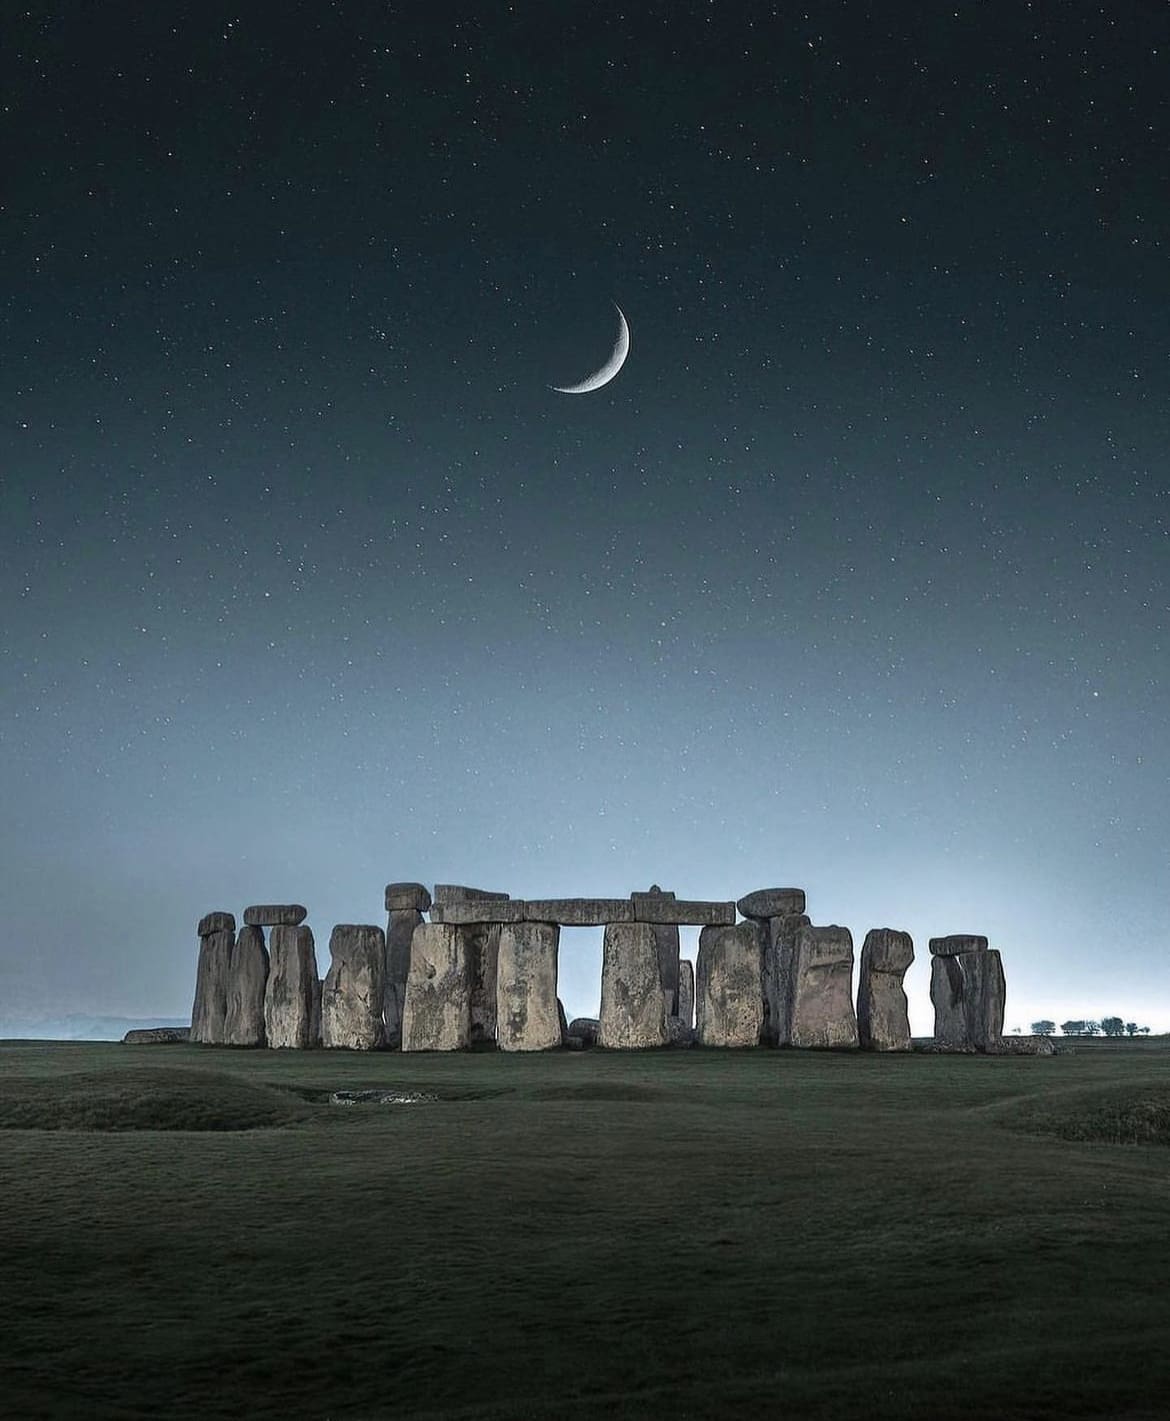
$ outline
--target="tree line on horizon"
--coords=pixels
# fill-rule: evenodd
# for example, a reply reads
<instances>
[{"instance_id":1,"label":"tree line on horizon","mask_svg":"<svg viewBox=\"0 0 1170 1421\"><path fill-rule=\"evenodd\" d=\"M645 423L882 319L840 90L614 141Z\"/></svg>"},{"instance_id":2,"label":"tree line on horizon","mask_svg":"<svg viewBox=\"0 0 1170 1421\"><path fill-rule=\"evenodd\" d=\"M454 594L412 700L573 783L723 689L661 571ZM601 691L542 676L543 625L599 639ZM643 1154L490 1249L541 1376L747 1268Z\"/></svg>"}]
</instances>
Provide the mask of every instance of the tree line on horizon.
<instances>
[{"instance_id":1,"label":"tree line on horizon","mask_svg":"<svg viewBox=\"0 0 1170 1421\"><path fill-rule=\"evenodd\" d=\"M1061 1023L1059 1029L1062 1034L1068 1036L1091 1036L1102 1034L1108 1037L1134 1036L1138 1034L1150 1035L1150 1028L1133 1022L1124 1022L1121 1017L1111 1016L1096 1020L1072 1020ZM1050 1036L1057 1032L1056 1022L1044 1019L1031 1023L1031 1030L1033 1035Z\"/></svg>"}]
</instances>

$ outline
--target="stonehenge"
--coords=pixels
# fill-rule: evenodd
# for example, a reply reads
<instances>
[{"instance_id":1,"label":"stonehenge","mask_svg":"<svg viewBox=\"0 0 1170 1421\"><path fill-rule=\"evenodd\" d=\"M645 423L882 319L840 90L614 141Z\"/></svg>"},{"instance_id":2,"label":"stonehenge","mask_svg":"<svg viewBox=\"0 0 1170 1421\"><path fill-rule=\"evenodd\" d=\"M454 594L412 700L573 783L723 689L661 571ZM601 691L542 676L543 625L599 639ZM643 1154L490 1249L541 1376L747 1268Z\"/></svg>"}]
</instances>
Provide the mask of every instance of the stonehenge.
<instances>
[{"instance_id":1,"label":"stonehenge","mask_svg":"<svg viewBox=\"0 0 1170 1421\"><path fill-rule=\"evenodd\" d=\"M329 945L331 964L321 988L321 1032L323 1047L374 1050L384 1045L384 1010L386 950L385 937L381 928L374 925L338 925L333 928Z\"/></svg>"},{"instance_id":2,"label":"stonehenge","mask_svg":"<svg viewBox=\"0 0 1170 1421\"><path fill-rule=\"evenodd\" d=\"M245 907L238 934L233 912L209 911L197 923L199 947L189 1040L200 1045L241 1048L436 1051L488 1048L511 1053L572 1049L640 1050L694 1045L740 1049L761 1046L899 1052L932 1047L911 1041L904 977L915 958L910 934L891 928L870 929L862 946L855 1006L853 937L848 928L813 924L801 888L761 888L732 901L684 900L658 886L623 897L516 899L505 893L462 885L395 882L385 887L386 931L374 924L339 924L331 930L329 972L319 980L313 933L301 904L264 904ZM935 1050L1001 1052L1005 988L1001 958L983 936L956 934L929 939ZM566 1021L558 980L562 926L603 927L600 1014ZM700 929L696 963L680 958L680 927Z\"/></svg>"},{"instance_id":3,"label":"stonehenge","mask_svg":"<svg viewBox=\"0 0 1170 1421\"><path fill-rule=\"evenodd\" d=\"M988 948L986 937L970 935L951 935L929 940L931 967L930 995L935 1014L934 1040L938 1045L961 1051L984 1052L993 1051L1001 1044L1006 990L1000 952Z\"/></svg>"},{"instance_id":4,"label":"stonehenge","mask_svg":"<svg viewBox=\"0 0 1170 1421\"><path fill-rule=\"evenodd\" d=\"M702 1045L724 1047L749 1047L758 1045L764 1019L762 976L763 950L762 929L758 922L748 919L736 926L707 926L701 930L696 968L696 1025L698 1040Z\"/></svg>"},{"instance_id":5,"label":"stonehenge","mask_svg":"<svg viewBox=\"0 0 1170 1421\"><path fill-rule=\"evenodd\" d=\"M909 934L891 929L871 929L867 934L862 947L857 1005L859 1043L863 1049L882 1051L909 1051L911 1046L907 999L901 982L914 957L913 944Z\"/></svg>"}]
</instances>

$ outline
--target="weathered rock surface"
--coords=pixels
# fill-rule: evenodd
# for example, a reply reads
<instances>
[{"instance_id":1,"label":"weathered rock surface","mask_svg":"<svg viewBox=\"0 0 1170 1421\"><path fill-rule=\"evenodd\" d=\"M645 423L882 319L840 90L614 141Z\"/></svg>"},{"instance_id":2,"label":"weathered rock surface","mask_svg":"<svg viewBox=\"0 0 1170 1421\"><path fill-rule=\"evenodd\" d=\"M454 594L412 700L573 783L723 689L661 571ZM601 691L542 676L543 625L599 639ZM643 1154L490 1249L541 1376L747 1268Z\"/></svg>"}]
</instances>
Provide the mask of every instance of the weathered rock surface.
<instances>
[{"instance_id":1,"label":"weathered rock surface","mask_svg":"<svg viewBox=\"0 0 1170 1421\"><path fill-rule=\"evenodd\" d=\"M414 929L423 923L422 913L415 908L389 911L386 935L386 965L384 977L384 993L383 1012L385 1045L396 1048L401 1043L403 1007L410 965L411 945Z\"/></svg>"},{"instance_id":2,"label":"weathered rock surface","mask_svg":"<svg viewBox=\"0 0 1170 1421\"><path fill-rule=\"evenodd\" d=\"M307 910L304 906L295 904L277 905L252 905L244 910L244 924L250 926L297 926L303 923L307 915Z\"/></svg>"},{"instance_id":3,"label":"weathered rock surface","mask_svg":"<svg viewBox=\"0 0 1170 1421\"><path fill-rule=\"evenodd\" d=\"M502 1051L541 1051L561 1046L562 1031L557 990L559 927L551 923L525 922L503 926L499 935L497 975L498 1044Z\"/></svg>"},{"instance_id":4,"label":"weathered rock surface","mask_svg":"<svg viewBox=\"0 0 1170 1421\"><path fill-rule=\"evenodd\" d=\"M472 1044L498 1040L498 962L499 946L503 929L499 923L477 923L463 926L460 930L464 945L470 984L470 1036Z\"/></svg>"},{"instance_id":5,"label":"weathered rock surface","mask_svg":"<svg viewBox=\"0 0 1170 1421\"><path fill-rule=\"evenodd\" d=\"M744 917L762 921L777 917L785 917L804 914L806 907L805 891L795 888L768 888L754 891L739 899L736 904L739 913Z\"/></svg>"},{"instance_id":6,"label":"weathered rock surface","mask_svg":"<svg viewBox=\"0 0 1170 1421\"><path fill-rule=\"evenodd\" d=\"M558 1022L561 1038L561 1043L563 1044L568 1035L568 1019L562 1002L558 996L557 1001Z\"/></svg>"},{"instance_id":7,"label":"weathered rock surface","mask_svg":"<svg viewBox=\"0 0 1170 1421\"><path fill-rule=\"evenodd\" d=\"M245 924L240 930L231 954L225 1026L225 1044L241 1047L261 1047L266 1044L264 1006L269 968L269 956L262 928Z\"/></svg>"},{"instance_id":8,"label":"weathered rock surface","mask_svg":"<svg viewBox=\"0 0 1170 1421\"><path fill-rule=\"evenodd\" d=\"M431 910L431 921L460 925L471 925L489 922L502 923L523 921L528 918L525 903L521 900L488 899L484 898L452 901L442 905L434 904Z\"/></svg>"},{"instance_id":9,"label":"weathered rock surface","mask_svg":"<svg viewBox=\"0 0 1170 1421\"><path fill-rule=\"evenodd\" d=\"M1004 1036L986 1049L988 1054L1014 1056L1050 1056L1058 1054L1058 1048L1051 1037L1030 1035Z\"/></svg>"},{"instance_id":10,"label":"weathered rock surface","mask_svg":"<svg viewBox=\"0 0 1170 1421\"><path fill-rule=\"evenodd\" d=\"M604 936L598 1045L612 1049L640 1049L663 1046L668 1042L665 1007L659 972L656 941L650 923L614 923L607 925Z\"/></svg>"},{"instance_id":11,"label":"weathered rock surface","mask_svg":"<svg viewBox=\"0 0 1170 1421\"><path fill-rule=\"evenodd\" d=\"M733 925L735 921L735 902L724 902L692 900L680 900L660 894L633 894L632 899L634 921L655 924L703 926Z\"/></svg>"},{"instance_id":12,"label":"weathered rock surface","mask_svg":"<svg viewBox=\"0 0 1170 1421\"><path fill-rule=\"evenodd\" d=\"M448 907L457 903L478 902L510 902L510 895L456 884L435 884L430 912L432 922L440 922L447 921L445 914ZM494 921L503 921L503 918L497 917Z\"/></svg>"},{"instance_id":13,"label":"weathered rock surface","mask_svg":"<svg viewBox=\"0 0 1170 1421\"><path fill-rule=\"evenodd\" d=\"M693 1026L695 1005L695 981L693 964L688 959L679 959L679 983L677 1016L686 1026Z\"/></svg>"},{"instance_id":14,"label":"weathered rock surface","mask_svg":"<svg viewBox=\"0 0 1170 1421\"><path fill-rule=\"evenodd\" d=\"M234 916L231 912L216 910L207 914L199 921L197 929L197 936L201 938L220 931L229 931L234 933L236 928L236 921Z\"/></svg>"},{"instance_id":15,"label":"weathered rock surface","mask_svg":"<svg viewBox=\"0 0 1170 1421\"><path fill-rule=\"evenodd\" d=\"M705 928L700 932L696 976L696 1016L698 1041L705 1046L724 1047L753 1047L759 1044L764 1020L762 971L763 967L763 934L759 923L749 920L738 925Z\"/></svg>"},{"instance_id":16,"label":"weathered rock surface","mask_svg":"<svg viewBox=\"0 0 1170 1421\"><path fill-rule=\"evenodd\" d=\"M402 1050L407 1051L440 1051L464 1049L470 1044L470 1001L471 995L466 934L453 923L422 923L414 932L402 1023Z\"/></svg>"},{"instance_id":17,"label":"weathered rock surface","mask_svg":"<svg viewBox=\"0 0 1170 1421\"><path fill-rule=\"evenodd\" d=\"M339 924L333 928L329 944L331 963L322 987L321 1009L322 1045L330 1049L375 1050L384 1045L384 1012L386 944L383 929L374 925Z\"/></svg>"},{"instance_id":18,"label":"weathered rock surface","mask_svg":"<svg viewBox=\"0 0 1170 1421\"><path fill-rule=\"evenodd\" d=\"M1001 1041L1006 995L1006 986L999 951L982 949L964 953L933 956L930 993L935 1012L935 1041L943 1046L987 1052Z\"/></svg>"},{"instance_id":19,"label":"weathered rock surface","mask_svg":"<svg viewBox=\"0 0 1170 1421\"><path fill-rule=\"evenodd\" d=\"M588 1018L575 1018L568 1023L568 1036L578 1038L586 1048L596 1045L599 1039L600 1027L600 1019Z\"/></svg>"},{"instance_id":20,"label":"weathered rock surface","mask_svg":"<svg viewBox=\"0 0 1170 1421\"><path fill-rule=\"evenodd\" d=\"M431 906L431 894L425 885L418 883L391 883L385 887L385 908L387 912L408 911L427 912Z\"/></svg>"},{"instance_id":21,"label":"weathered rock surface","mask_svg":"<svg viewBox=\"0 0 1170 1421\"><path fill-rule=\"evenodd\" d=\"M688 1023L684 1023L678 1016L668 1016L667 1023L668 1044L672 1047L690 1047L698 1044L698 1037L695 1028Z\"/></svg>"},{"instance_id":22,"label":"weathered rock surface","mask_svg":"<svg viewBox=\"0 0 1170 1421\"><path fill-rule=\"evenodd\" d=\"M320 1045L320 1019L321 985L319 981L313 934L309 926L282 924L273 927L269 942L270 965L264 1005L264 1018L267 1043L270 1048L307 1049Z\"/></svg>"},{"instance_id":23,"label":"weathered rock surface","mask_svg":"<svg viewBox=\"0 0 1170 1421\"><path fill-rule=\"evenodd\" d=\"M852 993L853 945L849 929L835 925L819 927L802 924L797 930L793 957L791 1030L789 1045L807 1048L843 1048L858 1046L858 1029Z\"/></svg>"},{"instance_id":24,"label":"weathered rock surface","mask_svg":"<svg viewBox=\"0 0 1170 1421\"><path fill-rule=\"evenodd\" d=\"M965 934L955 934L929 939L929 951L932 956L953 956L971 952L988 950L988 939L984 936Z\"/></svg>"},{"instance_id":25,"label":"weathered rock surface","mask_svg":"<svg viewBox=\"0 0 1170 1421\"><path fill-rule=\"evenodd\" d=\"M914 957L913 943L909 934L891 929L872 929L867 933L861 953L857 1008L857 1017L859 1044L863 1049L879 1051L910 1051L911 1045L907 998L903 986L903 978Z\"/></svg>"},{"instance_id":26,"label":"weathered rock surface","mask_svg":"<svg viewBox=\"0 0 1170 1421\"><path fill-rule=\"evenodd\" d=\"M630 899L573 898L526 900L520 904L524 920L550 922L566 926L603 926L611 922L633 922L633 907Z\"/></svg>"},{"instance_id":27,"label":"weathered rock surface","mask_svg":"<svg viewBox=\"0 0 1170 1421\"><path fill-rule=\"evenodd\" d=\"M801 926L810 926L810 918L804 914L770 917L764 927L763 991L764 995L764 1022L760 1040L767 1045L788 1046L791 1042L796 937Z\"/></svg>"},{"instance_id":28,"label":"weathered rock surface","mask_svg":"<svg viewBox=\"0 0 1170 1421\"><path fill-rule=\"evenodd\" d=\"M190 1041L202 1044L224 1044L231 958L235 935L234 931L225 928L201 936L190 1032Z\"/></svg>"},{"instance_id":29,"label":"weathered rock surface","mask_svg":"<svg viewBox=\"0 0 1170 1421\"><path fill-rule=\"evenodd\" d=\"M162 1027L160 1028L143 1028L129 1030L122 1039L124 1044L161 1045L186 1043L190 1036L190 1027Z\"/></svg>"}]
</instances>

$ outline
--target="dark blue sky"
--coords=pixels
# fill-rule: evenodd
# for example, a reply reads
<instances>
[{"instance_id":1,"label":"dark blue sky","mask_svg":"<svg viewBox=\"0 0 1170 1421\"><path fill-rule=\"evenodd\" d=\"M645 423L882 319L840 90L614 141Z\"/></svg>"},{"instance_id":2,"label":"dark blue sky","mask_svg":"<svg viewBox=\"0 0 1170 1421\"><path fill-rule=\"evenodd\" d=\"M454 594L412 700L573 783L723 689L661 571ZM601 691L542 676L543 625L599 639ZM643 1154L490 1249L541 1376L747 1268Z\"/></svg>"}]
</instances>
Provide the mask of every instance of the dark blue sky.
<instances>
[{"instance_id":1,"label":"dark blue sky","mask_svg":"<svg viewBox=\"0 0 1170 1421\"><path fill-rule=\"evenodd\" d=\"M1042 1016L1121 1014L1170 1028L1164 936L1170 839L1167 266L1170 14L1163 5L1028 4L719 6L672 1L627 14L581 5L487 7L165 4L118 18L84 3L25 6L0 43L9 140L4 166L0 581L4 943L0 950L0 1014L101 1010L180 1015L191 1003L197 918L210 908L289 898L307 903L322 955L334 921L378 921L387 879L458 880L523 894L621 893L657 882L688 896L732 897L768 884L805 886L814 921L909 929L920 951L909 977L915 1030L928 1032L926 937L984 931L1005 954L1009 1028ZM561 983L570 1013L597 1006L598 935L564 934ZM634 350L614 383L580 398L548 390L587 375L610 351L616 299L630 318Z\"/></svg>"}]
</instances>

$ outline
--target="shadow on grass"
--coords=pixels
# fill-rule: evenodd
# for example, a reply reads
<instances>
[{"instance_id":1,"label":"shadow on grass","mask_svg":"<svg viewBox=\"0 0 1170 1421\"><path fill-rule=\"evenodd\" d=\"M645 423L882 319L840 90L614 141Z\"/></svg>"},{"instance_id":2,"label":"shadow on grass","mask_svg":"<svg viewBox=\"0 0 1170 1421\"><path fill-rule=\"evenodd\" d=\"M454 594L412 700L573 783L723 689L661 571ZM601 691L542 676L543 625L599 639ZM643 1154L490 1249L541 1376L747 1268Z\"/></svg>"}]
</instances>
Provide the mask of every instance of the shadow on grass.
<instances>
[{"instance_id":1,"label":"shadow on grass","mask_svg":"<svg viewBox=\"0 0 1170 1421\"><path fill-rule=\"evenodd\" d=\"M1122 1145L1170 1145L1170 1083L1158 1081L1085 1088L1018 1099L1005 1106L1000 1113L998 1123L1009 1129L1076 1142Z\"/></svg>"}]
</instances>

